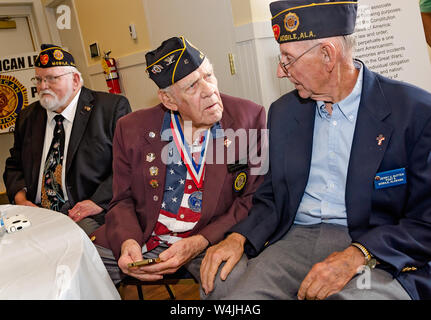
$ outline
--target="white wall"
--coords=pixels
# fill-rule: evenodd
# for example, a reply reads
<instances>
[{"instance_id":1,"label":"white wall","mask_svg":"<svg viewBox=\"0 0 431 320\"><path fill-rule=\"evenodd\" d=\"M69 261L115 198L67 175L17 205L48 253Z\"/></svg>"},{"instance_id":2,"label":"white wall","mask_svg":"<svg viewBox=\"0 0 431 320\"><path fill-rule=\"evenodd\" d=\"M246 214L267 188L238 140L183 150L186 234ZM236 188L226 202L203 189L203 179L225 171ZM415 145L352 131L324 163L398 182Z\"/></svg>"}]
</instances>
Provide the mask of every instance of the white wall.
<instances>
[{"instance_id":1,"label":"white wall","mask_svg":"<svg viewBox=\"0 0 431 320\"><path fill-rule=\"evenodd\" d=\"M140 52L123 57L116 60L120 78L120 83L122 90L122 94L128 98L133 111L144 108L151 107L159 103L157 95L157 87L153 81L148 76L146 72L145 52ZM108 88L107 87L103 70L101 65L94 65L88 68L88 72L92 89L107 92Z\"/></svg>"},{"instance_id":2,"label":"white wall","mask_svg":"<svg viewBox=\"0 0 431 320\"><path fill-rule=\"evenodd\" d=\"M283 94L288 92L294 89L293 85L286 79L278 79L276 75L278 62L279 46L274 38L270 21L263 21L235 27L236 42L238 55L237 59L237 71L239 76L240 86L240 90L238 96L246 98L256 102L262 105L268 110L271 103L277 99Z\"/></svg>"}]
</instances>

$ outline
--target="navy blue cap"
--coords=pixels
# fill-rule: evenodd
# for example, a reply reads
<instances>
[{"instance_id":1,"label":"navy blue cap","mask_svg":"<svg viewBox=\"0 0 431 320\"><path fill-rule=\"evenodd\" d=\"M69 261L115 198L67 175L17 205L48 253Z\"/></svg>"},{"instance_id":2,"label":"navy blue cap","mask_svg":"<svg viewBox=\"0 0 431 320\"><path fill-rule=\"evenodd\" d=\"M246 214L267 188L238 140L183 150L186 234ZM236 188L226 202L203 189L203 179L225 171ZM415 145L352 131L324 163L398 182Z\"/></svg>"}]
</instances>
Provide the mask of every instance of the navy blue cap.
<instances>
[{"instance_id":1,"label":"navy blue cap","mask_svg":"<svg viewBox=\"0 0 431 320\"><path fill-rule=\"evenodd\" d=\"M156 83L159 88L166 88L185 77L197 69L202 63L205 57L205 56L200 50L195 47L187 40L183 36L179 37L174 37L164 41L159 48L149 52L145 55L147 65L146 69L151 79Z\"/></svg>"},{"instance_id":2,"label":"navy blue cap","mask_svg":"<svg viewBox=\"0 0 431 320\"><path fill-rule=\"evenodd\" d=\"M41 44L41 51L37 58L36 57L35 66L39 68L49 68L59 66L71 66L76 67L75 62L73 56L69 52L58 46L50 44Z\"/></svg>"},{"instance_id":3,"label":"navy blue cap","mask_svg":"<svg viewBox=\"0 0 431 320\"><path fill-rule=\"evenodd\" d=\"M272 16L272 25L275 38L278 43L307 40L347 35L354 33L357 11L357 1L305 0L285 0L270 3L270 8Z\"/></svg>"}]
</instances>

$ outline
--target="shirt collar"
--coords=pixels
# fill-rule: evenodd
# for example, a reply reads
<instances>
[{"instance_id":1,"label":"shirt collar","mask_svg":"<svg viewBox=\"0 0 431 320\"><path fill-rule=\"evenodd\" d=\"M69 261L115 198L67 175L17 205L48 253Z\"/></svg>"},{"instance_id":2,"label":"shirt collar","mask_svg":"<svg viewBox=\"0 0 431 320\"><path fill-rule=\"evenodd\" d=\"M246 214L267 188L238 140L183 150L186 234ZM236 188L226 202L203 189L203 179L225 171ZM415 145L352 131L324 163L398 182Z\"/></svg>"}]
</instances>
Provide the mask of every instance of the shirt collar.
<instances>
[{"instance_id":1,"label":"shirt collar","mask_svg":"<svg viewBox=\"0 0 431 320\"><path fill-rule=\"evenodd\" d=\"M171 141L174 139L173 138L170 125L171 121L171 111L166 111L164 115L163 122L160 134L162 142L163 141ZM211 135L213 139L219 138L224 136L223 128L222 127L220 122L216 122L210 129ZM177 111L176 114L178 114Z\"/></svg>"},{"instance_id":2,"label":"shirt collar","mask_svg":"<svg viewBox=\"0 0 431 320\"><path fill-rule=\"evenodd\" d=\"M360 61L354 60L355 69L359 69L359 73L354 87L352 91L346 98L339 102L333 105L334 108L338 107L343 115L348 121L353 122L356 114L359 107L362 90L363 76L363 66ZM328 113L325 108L325 104L324 101L316 101L319 116L323 118L327 118Z\"/></svg>"},{"instance_id":3,"label":"shirt collar","mask_svg":"<svg viewBox=\"0 0 431 320\"><path fill-rule=\"evenodd\" d=\"M69 104L63 111L61 114L65 119L72 123L73 123L79 98L80 97L81 89L78 92ZM58 113L50 111L47 110L47 114L48 122L51 122Z\"/></svg>"}]
</instances>

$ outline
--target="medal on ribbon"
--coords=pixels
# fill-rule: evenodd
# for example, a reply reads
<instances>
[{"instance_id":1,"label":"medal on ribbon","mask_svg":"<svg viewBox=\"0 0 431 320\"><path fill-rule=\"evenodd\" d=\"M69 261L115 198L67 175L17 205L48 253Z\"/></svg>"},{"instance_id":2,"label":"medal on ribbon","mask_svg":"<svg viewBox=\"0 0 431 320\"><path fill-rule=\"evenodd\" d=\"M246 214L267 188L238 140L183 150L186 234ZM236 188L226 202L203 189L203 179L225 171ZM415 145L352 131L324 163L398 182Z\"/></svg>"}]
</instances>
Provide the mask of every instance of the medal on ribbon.
<instances>
[{"instance_id":1,"label":"medal on ribbon","mask_svg":"<svg viewBox=\"0 0 431 320\"><path fill-rule=\"evenodd\" d=\"M191 150L185 139L178 115L171 111L171 128L174 140L178 150L185 165L197 188L199 189L203 188L203 180L204 176L205 166L206 153L209 140L209 134L210 130L207 130L203 139L202 145L202 149L200 154L199 163L195 163L195 162L192 156Z\"/></svg>"},{"instance_id":2,"label":"medal on ribbon","mask_svg":"<svg viewBox=\"0 0 431 320\"><path fill-rule=\"evenodd\" d=\"M201 191L195 191L189 196L188 201L189 208L194 212L201 212L202 206L202 197L203 195Z\"/></svg>"}]
</instances>

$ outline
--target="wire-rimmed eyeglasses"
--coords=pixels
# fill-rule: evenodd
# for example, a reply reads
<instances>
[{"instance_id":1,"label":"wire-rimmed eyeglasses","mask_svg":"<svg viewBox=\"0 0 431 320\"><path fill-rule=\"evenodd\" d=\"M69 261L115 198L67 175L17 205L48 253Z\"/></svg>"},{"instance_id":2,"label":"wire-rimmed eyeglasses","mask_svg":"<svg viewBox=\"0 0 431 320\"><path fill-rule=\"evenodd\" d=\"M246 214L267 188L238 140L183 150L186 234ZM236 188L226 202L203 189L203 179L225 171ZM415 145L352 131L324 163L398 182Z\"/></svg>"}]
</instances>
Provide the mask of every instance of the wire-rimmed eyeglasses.
<instances>
[{"instance_id":1,"label":"wire-rimmed eyeglasses","mask_svg":"<svg viewBox=\"0 0 431 320\"><path fill-rule=\"evenodd\" d=\"M282 60L282 55L280 54L278 55L279 63L279 64L283 70L286 74L286 75L289 74L288 69L297 61L303 56L314 48L322 44L320 43L318 43L306 50L301 54L297 57L293 59L286 63L285 64Z\"/></svg>"},{"instance_id":2,"label":"wire-rimmed eyeglasses","mask_svg":"<svg viewBox=\"0 0 431 320\"><path fill-rule=\"evenodd\" d=\"M49 84L52 85L56 83L57 82L59 78L65 75L73 73L74 72L69 72L56 76L48 76L41 78L43 77L36 76L31 79L32 83L35 85L39 85L44 81Z\"/></svg>"}]
</instances>

